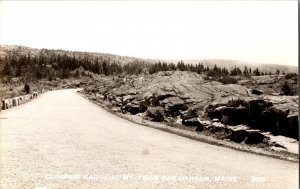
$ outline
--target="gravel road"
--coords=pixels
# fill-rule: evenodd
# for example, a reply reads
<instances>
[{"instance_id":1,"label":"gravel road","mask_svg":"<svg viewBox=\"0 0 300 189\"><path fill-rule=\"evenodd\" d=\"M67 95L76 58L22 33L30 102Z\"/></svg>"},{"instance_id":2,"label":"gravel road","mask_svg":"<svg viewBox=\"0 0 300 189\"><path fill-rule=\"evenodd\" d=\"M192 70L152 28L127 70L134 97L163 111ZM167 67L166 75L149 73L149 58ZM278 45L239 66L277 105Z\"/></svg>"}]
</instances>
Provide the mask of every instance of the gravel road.
<instances>
[{"instance_id":1,"label":"gravel road","mask_svg":"<svg viewBox=\"0 0 300 189\"><path fill-rule=\"evenodd\" d=\"M297 189L298 185L298 164L290 162L233 150L228 148L211 145L135 124L111 114L84 98L73 89L68 89L48 92L44 93L38 98L26 104L1 112L0 116L1 130L1 173L0 177L1 189L22 188L41 188L45 189L52 188L273 188Z\"/></svg>"}]
</instances>

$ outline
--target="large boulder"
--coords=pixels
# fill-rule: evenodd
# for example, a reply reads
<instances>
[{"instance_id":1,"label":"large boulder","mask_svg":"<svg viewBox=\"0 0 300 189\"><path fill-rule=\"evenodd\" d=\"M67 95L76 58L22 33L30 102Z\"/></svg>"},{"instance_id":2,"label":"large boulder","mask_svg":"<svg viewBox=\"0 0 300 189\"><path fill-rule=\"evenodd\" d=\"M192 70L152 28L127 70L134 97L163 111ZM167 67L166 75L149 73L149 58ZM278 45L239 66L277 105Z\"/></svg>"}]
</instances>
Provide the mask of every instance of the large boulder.
<instances>
[{"instance_id":1,"label":"large boulder","mask_svg":"<svg viewBox=\"0 0 300 189\"><path fill-rule=\"evenodd\" d=\"M216 111L215 110L219 107L227 107L227 103L223 102L220 103L214 102L212 103L211 103L205 106L204 109L207 114L207 116L212 118L217 117L219 117L215 115ZM219 110L220 109L216 110L219 111Z\"/></svg>"},{"instance_id":2,"label":"large boulder","mask_svg":"<svg viewBox=\"0 0 300 189\"><path fill-rule=\"evenodd\" d=\"M266 138L260 131L256 130L247 130L248 134L248 135L245 141L246 144L257 144L262 143L265 138Z\"/></svg>"},{"instance_id":3,"label":"large boulder","mask_svg":"<svg viewBox=\"0 0 300 189\"><path fill-rule=\"evenodd\" d=\"M150 118L151 118L152 121L159 122L164 120L165 118L165 112L163 108L161 107L148 107L147 111L146 112L146 116Z\"/></svg>"},{"instance_id":4,"label":"large boulder","mask_svg":"<svg viewBox=\"0 0 300 189\"><path fill-rule=\"evenodd\" d=\"M170 97L176 96L176 93L173 91L166 90L162 89L159 89L155 91L154 94L153 94L158 101L161 100L163 100Z\"/></svg>"},{"instance_id":5,"label":"large boulder","mask_svg":"<svg viewBox=\"0 0 300 189\"><path fill-rule=\"evenodd\" d=\"M182 122L183 125L191 127L196 127L196 128L195 130L199 132L203 131L204 129L204 127L201 123L199 119L200 118L192 118L190 119L183 119Z\"/></svg>"},{"instance_id":6,"label":"large boulder","mask_svg":"<svg viewBox=\"0 0 300 189\"><path fill-rule=\"evenodd\" d=\"M128 103L123 107L122 108L122 112L130 112L131 114L135 114L142 113L146 111L146 107L142 106L141 103L142 102L137 101L133 101L129 103Z\"/></svg>"},{"instance_id":7,"label":"large boulder","mask_svg":"<svg viewBox=\"0 0 300 189\"><path fill-rule=\"evenodd\" d=\"M124 111L127 112L128 112L132 114L136 114L140 113L140 108L139 104L137 104L129 103L125 105L122 109L123 113Z\"/></svg>"},{"instance_id":8,"label":"large boulder","mask_svg":"<svg viewBox=\"0 0 300 189\"><path fill-rule=\"evenodd\" d=\"M232 107L220 106L216 108L215 109L215 110L210 113L211 118L216 118L220 120L221 120L222 123L228 125L234 125L243 124L247 122L249 118L249 109L248 109L245 107Z\"/></svg>"},{"instance_id":9,"label":"large boulder","mask_svg":"<svg viewBox=\"0 0 300 189\"><path fill-rule=\"evenodd\" d=\"M235 125L247 123L249 119L249 109L248 109L244 107L225 107L221 112L222 116L221 119L222 123L229 125Z\"/></svg>"},{"instance_id":10,"label":"large boulder","mask_svg":"<svg viewBox=\"0 0 300 189\"><path fill-rule=\"evenodd\" d=\"M157 106L159 105L158 102L154 97L152 92L150 91L145 91L141 94L140 95L140 99L144 101L145 104L147 104L147 106Z\"/></svg>"},{"instance_id":11,"label":"large boulder","mask_svg":"<svg viewBox=\"0 0 300 189\"><path fill-rule=\"evenodd\" d=\"M211 124L207 126L207 130L217 138L219 139L223 139L230 138L231 134L232 134L232 130L228 128L228 127L223 124L219 122L215 122L211 123Z\"/></svg>"},{"instance_id":12,"label":"large boulder","mask_svg":"<svg viewBox=\"0 0 300 189\"><path fill-rule=\"evenodd\" d=\"M207 114L207 116L213 119L214 118L216 118L221 119L222 117L222 112L225 107L226 109L226 106L224 105L216 106L210 105L206 107L205 110Z\"/></svg>"},{"instance_id":13,"label":"large boulder","mask_svg":"<svg viewBox=\"0 0 300 189\"><path fill-rule=\"evenodd\" d=\"M266 131L270 131L275 134L283 134L287 131L285 131L287 128L287 120L288 112L283 111L278 109L274 107L270 107L268 108L267 108L261 112L254 113L251 115L252 121L250 124L252 127L260 129Z\"/></svg>"},{"instance_id":14,"label":"large boulder","mask_svg":"<svg viewBox=\"0 0 300 189\"><path fill-rule=\"evenodd\" d=\"M167 98L175 96L177 94L174 91L166 90L162 88L157 88L156 90L152 92L153 91L146 91L142 96L142 98L152 106L158 106L160 105L160 101L162 101Z\"/></svg>"},{"instance_id":15,"label":"large boulder","mask_svg":"<svg viewBox=\"0 0 300 189\"><path fill-rule=\"evenodd\" d=\"M299 139L298 132L299 127L298 126L298 113L294 113L287 116L287 125L286 136L293 137L291 138Z\"/></svg>"},{"instance_id":16,"label":"large boulder","mask_svg":"<svg viewBox=\"0 0 300 189\"><path fill-rule=\"evenodd\" d=\"M239 126L235 127L231 129L232 131L232 133L230 139L235 142L238 143L240 143L244 141L249 134L247 131L247 127L243 126Z\"/></svg>"},{"instance_id":17,"label":"large boulder","mask_svg":"<svg viewBox=\"0 0 300 189\"><path fill-rule=\"evenodd\" d=\"M160 102L160 105L165 108L166 113L173 117L180 115L180 110L184 110L183 111L188 109L188 107L181 98L177 97L170 97Z\"/></svg>"}]
</instances>

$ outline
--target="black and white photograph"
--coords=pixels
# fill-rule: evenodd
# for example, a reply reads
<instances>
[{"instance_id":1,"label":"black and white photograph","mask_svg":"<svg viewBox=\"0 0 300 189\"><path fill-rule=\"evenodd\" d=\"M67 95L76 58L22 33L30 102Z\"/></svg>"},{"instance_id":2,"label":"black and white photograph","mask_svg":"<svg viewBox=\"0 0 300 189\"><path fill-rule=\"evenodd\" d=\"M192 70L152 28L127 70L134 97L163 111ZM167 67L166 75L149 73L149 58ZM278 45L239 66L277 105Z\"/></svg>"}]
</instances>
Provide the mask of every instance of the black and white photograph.
<instances>
[{"instance_id":1,"label":"black and white photograph","mask_svg":"<svg viewBox=\"0 0 300 189\"><path fill-rule=\"evenodd\" d=\"M298 0L287 1L215 0L176 0L115 0L111 1L97 0L0 0L0 189L138 189L201 189L299 189L299 88L298 65Z\"/></svg>"}]
</instances>

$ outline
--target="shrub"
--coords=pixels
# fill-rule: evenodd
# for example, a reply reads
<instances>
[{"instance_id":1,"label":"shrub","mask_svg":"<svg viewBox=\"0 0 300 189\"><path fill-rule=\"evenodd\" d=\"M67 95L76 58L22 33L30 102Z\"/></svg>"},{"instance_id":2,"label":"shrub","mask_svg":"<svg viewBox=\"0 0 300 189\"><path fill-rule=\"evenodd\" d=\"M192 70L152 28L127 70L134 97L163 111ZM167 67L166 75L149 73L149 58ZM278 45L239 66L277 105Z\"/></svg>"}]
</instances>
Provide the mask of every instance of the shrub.
<instances>
[{"instance_id":1,"label":"shrub","mask_svg":"<svg viewBox=\"0 0 300 189\"><path fill-rule=\"evenodd\" d=\"M169 126L174 127L178 125L179 124L177 124L175 119L171 117L167 118L166 122L167 121L166 125Z\"/></svg>"},{"instance_id":2,"label":"shrub","mask_svg":"<svg viewBox=\"0 0 300 189\"><path fill-rule=\"evenodd\" d=\"M79 78L81 75L80 71L78 70L80 69L76 69L74 72L74 76L75 78Z\"/></svg>"},{"instance_id":3,"label":"shrub","mask_svg":"<svg viewBox=\"0 0 300 189\"><path fill-rule=\"evenodd\" d=\"M282 87L281 89L284 95L293 95L291 88L287 82L285 82Z\"/></svg>"},{"instance_id":4,"label":"shrub","mask_svg":"<svg viewBox=\"0 0 300 189\"><path fill-rule=\"evenodd\" d=\"M239 99L233 99L233 98L230 100L228 100L227 105L229 107L237 107L241 106L248 107L249 105L250 104L246 101L238 98Z\"/></svg>"},{"instance_id":5,"label":"shrub","mask_svg":"<svg viewBox=\"0 0 300 189\"><path fill-rule=\"evenodd\" d=\"M29 87L28 83L25 83L24 89L27 95L28 94L30 93L30 85Z\"/></svg>"},{"instance_id":6,"label":"shrub","mask_svg":"<svg viewBox=\"0 0 300 189\"><path fill-rule=\"evenodd\" d=\"M197 117L201 115L201 111L204 110L204 105L200 104L196 104L198 105L195 105L189 108L186 114L186 116L191 117L189 118Z\"/></svg>"},{"instance_id":7,"label":"shrub","mask_svg":"<svg viewBox=\"0 0 300 189\"><path fill-rule=\"evenodd\" d=\"M225 76L225 77L220 78L218 81L224 84L236 84L238 82L237 79L234 78L229 76Z\"/></svg>"},{"instance_id":8,"label":"shrub","mask_svg":"<svg viewBox=\"0 0 300 189\"><path fill-rule=\"evenodd\" d=\"M297 81L298 77L298 74L294 73L289 73L285 75L285 79L296 79Z\"/></svg>"},{"instance_id":9,"label":"shrub","mask_svg":"<svg viewBox=\"0 0 300 189\"><path fill-rule=\"evenodd\" d=\"M159 122L164 120L165 118L165 112L163 108L161 107L149 107L146 112L146 115L151 118L152 118L152 121L156 121Z\"/></svg>"}]
</instances>

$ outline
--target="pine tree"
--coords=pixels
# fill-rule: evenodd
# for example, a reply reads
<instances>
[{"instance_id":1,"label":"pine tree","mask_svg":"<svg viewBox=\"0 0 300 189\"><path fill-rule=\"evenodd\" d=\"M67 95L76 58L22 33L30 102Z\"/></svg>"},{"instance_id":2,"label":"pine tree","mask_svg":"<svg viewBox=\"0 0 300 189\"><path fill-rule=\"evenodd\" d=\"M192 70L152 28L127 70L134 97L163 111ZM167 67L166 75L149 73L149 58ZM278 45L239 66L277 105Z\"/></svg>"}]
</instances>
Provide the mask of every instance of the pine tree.
<instances>
[{"instance_id":1,"label":"pine tree","mask_svg":"<svg viewBox=\"0 0 300 189\"><path fill-rule=\"evenodd\" d=\"M248 75L249 77L249 72L247 66L245 66L243 73L243 75L247 77Z\"/></svg>"},{"instance_id":2,"label":"pine tree","mask_svg":"<svg viewBox=\"0 0 300 189\"><path fill-rule=\"evenodd\" d=\"M253 72L254 75L256 76L260 76L261 74L258 68L256 68Z\"/></svg>"}]
</instances>

